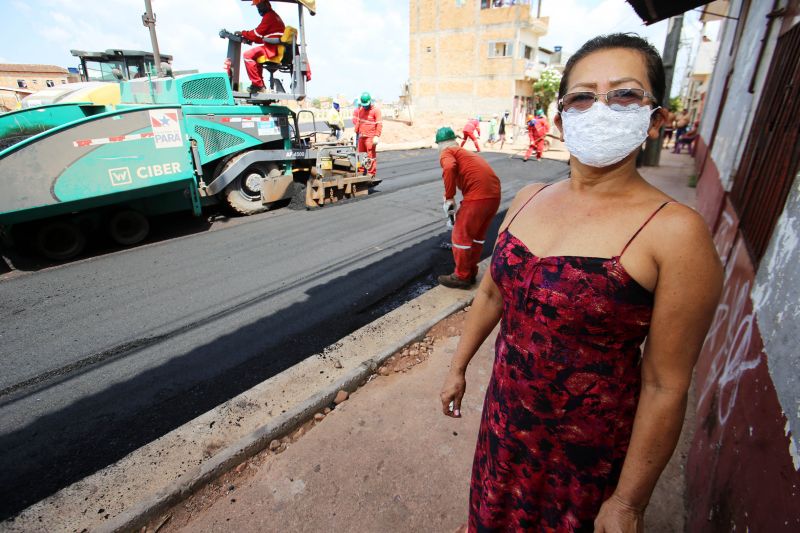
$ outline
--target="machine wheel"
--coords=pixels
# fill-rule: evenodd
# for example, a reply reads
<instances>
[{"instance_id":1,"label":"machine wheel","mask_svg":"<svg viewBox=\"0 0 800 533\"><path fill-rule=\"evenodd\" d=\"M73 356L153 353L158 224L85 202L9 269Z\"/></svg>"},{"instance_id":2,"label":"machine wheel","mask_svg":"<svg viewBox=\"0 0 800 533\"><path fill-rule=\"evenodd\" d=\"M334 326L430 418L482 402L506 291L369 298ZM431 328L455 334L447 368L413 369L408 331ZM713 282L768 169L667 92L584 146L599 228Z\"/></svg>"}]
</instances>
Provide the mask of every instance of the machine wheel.
<instances>
[{"instance_id":1,"label":"machine wheel","mask_svg":"<svg viewBox=\"0 0 800 533\"><path fill-rule=\"evenodd\" d=\"M225 188L222 194L226 204L235 212L242 215L250 215L262 212L267 210L267 206L262 204L261 195L261 180L268 175L269 170L258 165L253 165L247 169Z\"/></svg>"},{"instance_id":2,"label":"machine wheel","mask_svg":"<svg viewBox=\"0 0 800 533\"><path fill-rule=\"evenodd\" d=\"M129 246L137 244L146 238L149 233L150 227L149 222L146 216L139 212L131 209L125 209L116 212L109 221L108 231L112 240L118 244L125 246Z\"/></svg>"},{"instance_id":3,"label":"machine wheel","mask_svg":"<svg viewBox=\"0 0 800 533\"><path fill-rule=\"evenodd\" d=\"M84 250L86 243L86 237L76 224L67 220L56 220L45 223L38 228L35 235L35 245L37 252L49 259L59 261L63 261L71 259L78 255Z\"/></svg>"}]
</instances>

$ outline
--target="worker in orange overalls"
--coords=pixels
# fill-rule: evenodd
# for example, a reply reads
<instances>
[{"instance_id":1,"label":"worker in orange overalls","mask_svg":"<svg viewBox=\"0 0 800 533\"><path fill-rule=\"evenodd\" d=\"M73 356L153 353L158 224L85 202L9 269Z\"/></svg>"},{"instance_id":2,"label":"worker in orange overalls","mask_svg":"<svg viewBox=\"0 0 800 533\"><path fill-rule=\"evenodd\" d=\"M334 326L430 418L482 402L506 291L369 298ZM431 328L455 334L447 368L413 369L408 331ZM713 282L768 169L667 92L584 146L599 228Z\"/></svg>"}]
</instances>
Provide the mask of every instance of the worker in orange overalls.
<instances>
[{"instance_id":1,"label":"worker in orange overalls","mask_svg":"<svg viewBox=\"0 0 800 533\"><path fill-rule=\"evenodd\" d=\"M358 140L357 149L360 152L366 152L372 163L367 170L368 174L372 176L376 176L377 166L377 154L376 150L380 140L380 136L382 132L382 117L381 112L373 103L371 96L368 92L364 92L360 97L358 109L354 113L353 121L356 135Z\"/></svg>"},{"instance_id":2,"label":"worker in orange overalls","mask_svg":"<svg viewBox=\"0 0 800 533\"><path fill-rule=\"evenodd\" d=\"M549 130L549 124L543 110L539 109L536 113L536 118L529 114L528 129L530 144L528 150L523 160L527 163L534 149L536 152L536 160L540 161L545 148L545 137Z\"/></svg>"},{"instance_id":3,"label":"worker in orange overalls","mask_svg":"<svg viewBox=\"0 0 800 533\"><path fill-rule=\"evenodd\" d=\"M279 38L283 36L285 25L281 18L272 8L269 0L252 0L252 5L256 6L262 18L258 26L254 29L240 32L243 37L256 45L243 54L246 71L251 82L248 92L257 93L265 90L265 84L261 72L261 66L258 62L258 58L265 57L269 59L273 58L278 54L277 45L273 44L263 44L263 38Z\"/></svg>"},{"instance_id":4,"label":"worker in orange overalls","mask_svg":"<svg viewBox=\"0 0 800 533\"><path fill-rule=\"evenodd\" d=\"M480 152L480 148L479 146L478 139L480 136L480 123L477 118L469 119L463 128L463 140L460 147L464 146L468 139L471 139L475 146L477 152ZM475 136L477 131L477 137Z\"/></svg>"},{"instance_id":5,"label":"worker in orange overalls","mask_svg":"<svg viewBox=\"0 0 800 533\"><path fill-rule=\"evenodd\" d=\"M445 287L467 289L477 281L478 265L489 226L500 205L501 188L499 179L489 164L480 156L459 146L452 128L444 127L437 130L436 141L440 151L440 164L443 170L444 192L444 210L446 214L456 216L452 234L452 251L455 263L454 273L437 277L439 283ZM456 214L455 196L457 188L464 197Z\"/></svg>"}]
</instances>

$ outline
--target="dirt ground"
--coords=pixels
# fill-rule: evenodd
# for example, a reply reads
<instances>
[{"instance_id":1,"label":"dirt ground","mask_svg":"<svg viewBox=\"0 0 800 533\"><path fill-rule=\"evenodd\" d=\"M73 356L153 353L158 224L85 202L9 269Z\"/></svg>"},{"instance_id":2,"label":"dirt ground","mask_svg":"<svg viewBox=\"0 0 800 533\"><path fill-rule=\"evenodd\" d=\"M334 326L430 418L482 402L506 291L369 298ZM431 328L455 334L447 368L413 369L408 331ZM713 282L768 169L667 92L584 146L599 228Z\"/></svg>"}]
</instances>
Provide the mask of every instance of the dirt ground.
<instances>
[{"instance_id":1,"label":"dirt ground","mask_svg":"<svg viewBox=\"0 0 800 533\"><path fill-rule=\"evenodd\" d=\"M438 112L433 113L415 114L412 125L405 121L408 115L404 113L396 120L389 116L384 116L384 125L381 137L382 142L392 144L412 142L427 138L433 143L437 129L448 125L459 135L468 117L461 114Z\"/></svg>"},{"instance_id":2,"label":"dirt ground","mask_svg":"<svg viewBox=\"0 0 800 533\"><path fill-rule=\"evenodd\" d=\"M192 522L194 516L221 500L228 498L232 504L236 502L236 488L252 478L268 463L280 459L276 457L311 431L329 414L338 406L333 403L304 424L287 435L270 443L269 447L207 485L160 517L141 529L141 533L172 533L186 530ZM387 359L360 389L367 391L374 381L393 374L407 374L415 367L428 359L432 352L435 344L448 338L460 336L468 307L462 311L454 314L441 321L428 331L423 339L405 346ZM358 390L353 393L358 394L362 390Z\"/></svg>"}]
</instances>

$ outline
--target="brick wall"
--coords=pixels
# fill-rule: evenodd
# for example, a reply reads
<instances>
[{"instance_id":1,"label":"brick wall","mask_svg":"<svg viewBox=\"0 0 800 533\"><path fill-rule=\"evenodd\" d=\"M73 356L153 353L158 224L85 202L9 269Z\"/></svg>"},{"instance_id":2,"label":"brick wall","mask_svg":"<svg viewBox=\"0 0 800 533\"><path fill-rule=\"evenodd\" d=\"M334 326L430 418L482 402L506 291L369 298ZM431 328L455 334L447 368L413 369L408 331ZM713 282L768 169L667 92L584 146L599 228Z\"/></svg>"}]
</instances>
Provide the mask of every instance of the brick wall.
<instances>
[{"instance_id":1,"label":"brick wall","mask_svg":"<svg viewBox=\"0 0 800 533\"><path fill-rule=\"evenodd\" d=\"M546 33L547 19L533 19L530 4L492 9L480 9L480 2L467 0L460 7L454 0L410 0L410 74L413 105L419 110L444 109L472 114L485 114L511 107L515 96L532 96L532 90L523 89L522 93L517 92L519 87L532 84L532 80L525 80L525 60L521 59L520 40L534 49L538 48L538 36ZM506 41L512 46L511 57L490 57L491 42Z\"/></svg>"},{"instance_id":2,"label":"brick wall","mask_svg":"<svg viewBox=\"0 0 800 533\"><path fill-rule=\"evenodd\" d=\"M0 86L12 88L18 88L17 80L26 80L28 89L33 90L43 89L47 88L47 81L51 80L56 86L67 82L67 74L55 72L51 73L10 72L2 72L0 75Z\"/></svg>"}]
</instances>

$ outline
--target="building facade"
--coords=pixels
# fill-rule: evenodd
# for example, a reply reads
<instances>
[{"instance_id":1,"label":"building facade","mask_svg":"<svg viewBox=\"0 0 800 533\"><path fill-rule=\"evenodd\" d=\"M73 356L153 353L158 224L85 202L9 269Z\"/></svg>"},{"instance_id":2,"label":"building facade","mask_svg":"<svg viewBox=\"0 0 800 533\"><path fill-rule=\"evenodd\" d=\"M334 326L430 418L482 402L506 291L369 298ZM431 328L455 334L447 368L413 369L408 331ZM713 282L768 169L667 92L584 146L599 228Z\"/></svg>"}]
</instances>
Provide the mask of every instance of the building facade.
<instances>
[{"instance_id":1,"label":"building facade","mask_svg":"<svg viewBox=\"0 0 800 533\"><path fill-rule=\"evenodd\" d=\"M800 531L800 342L800 95L800 2L796 0L755 1L732 0L722 27L719 50L705 100L696 155L698 209L708 223L726 271L722 298L696 368L695 381L697 396L696 426L687 466L688 531Z\"/></svg>"},{"instance_id":2,"label":"building facade","mask_svg":"<svg viewBox=\"0 0 800 533\"><path fill-rule=\"evenodd\" d=\"M5 111L19 108L20 99L36 91L68 83L70 74L67 69L51 65L21 64L0 64L0 105Z\"/></svg>"},{"instance_id":3,"label":"building facade","mask_svg":"<svg viewBox=\"0 0 800 533\"><path fill-rule=\"evenodd\" d=\"M729 0L716 0L702 8L700 19L700 29L691 37L694 42L692 46L692 59L681 90L682 99L681 103L683 108L689 111L690 119L692 123L700 120L714 67L719 49L720 27L730 6Z\"/></svg>"},{"instance_id":4,"label":"building facade","mask_svg":"<svg viewBox=\"0 0 800 533\"><path fill-rule=\"evenodd\" d=\"M547 33L549 19L536 17L531 0L410 0L410 76L412 99L415 109L422 111L431 110L462 113L468 116L489 115L507 110L512 111L513 119L533 109L533 84L542 68L539 59L539 38Z\"/></svg>"}]
</instances>

